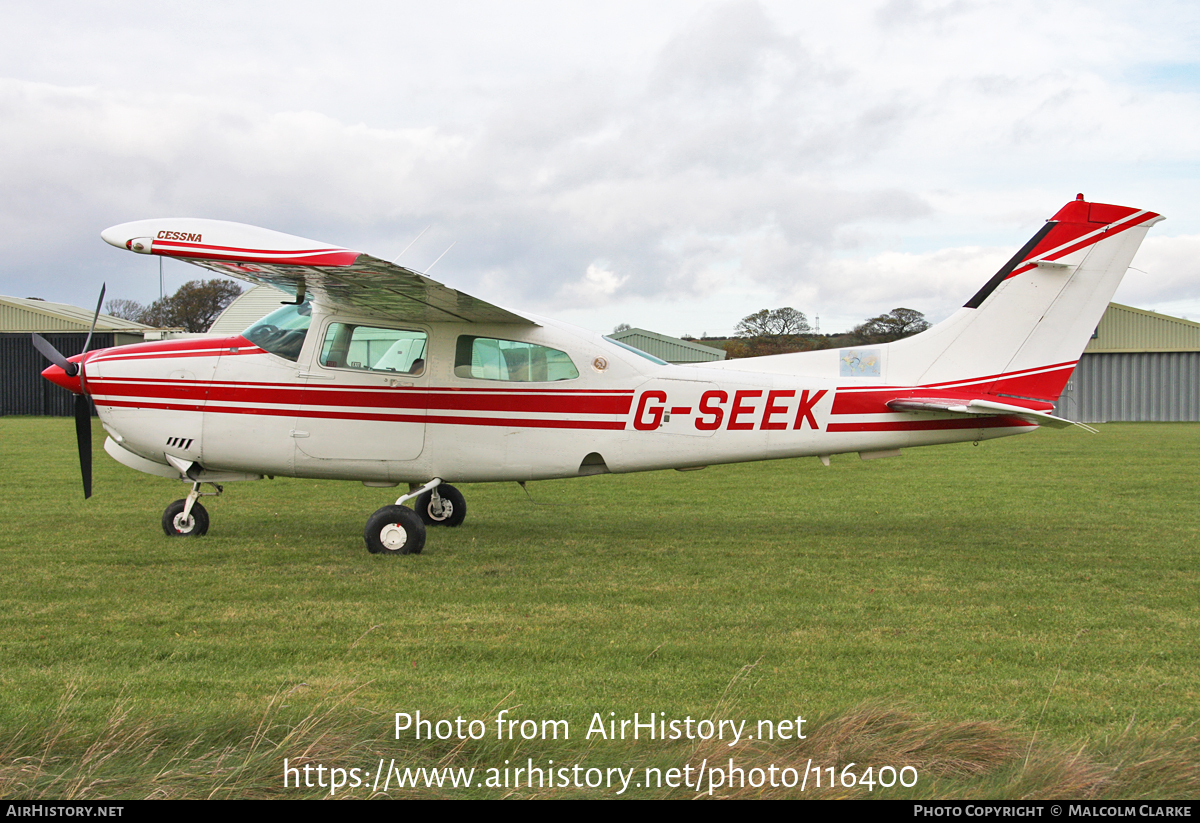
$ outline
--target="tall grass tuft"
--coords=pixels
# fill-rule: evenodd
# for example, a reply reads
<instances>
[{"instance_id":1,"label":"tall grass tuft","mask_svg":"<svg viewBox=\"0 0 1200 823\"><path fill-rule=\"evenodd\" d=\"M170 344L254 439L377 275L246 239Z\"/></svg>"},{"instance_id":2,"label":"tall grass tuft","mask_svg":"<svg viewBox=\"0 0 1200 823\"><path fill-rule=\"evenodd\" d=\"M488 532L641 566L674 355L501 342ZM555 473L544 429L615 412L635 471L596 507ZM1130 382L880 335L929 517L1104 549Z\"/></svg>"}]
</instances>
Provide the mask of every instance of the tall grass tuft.
<instances>
[{"instance_id":1,"label":"tall grass tuft","mask_svg":"<svg viewBox=\"0 0 1200 823\"><path fill-rule=\"evenodd\" d=\"M1147 735L1131 732L1109 743L1082 743L1071 748L1048 742L1035 743L1032 734L993 722L947 722L928 719L868 704L835 716L811 721L812 735L787 747L756 746L738 750L737 764L741 769L795 768L799 774L809 766L822 769L819 787L810 772L806 788L731 786L711 796L730 798L801 798L816 799L881 797L963 799L1107 799L1195 797L1200 793L1200 744L1194 728L1180 726ZM870 765L877 780L880 766L915 768L919 778L914 787L845 786L840 779L843 768L860 777ZM696 748L687 761L694 766L702 762L725 764L730 751L717 740ZM838 778L833 787L828 784L829 766Z\"/></svg>"},{"instance_id":2,"label":"tall grass tuft","mask_svg":"<svg viewBox=\"0 0 1200 823\"><path fill-rule=\"evenodd\" d=\"M648 768L726 767L731 757L742 772L820 769L819 779L810 771L804 790L780 786L724 785L713 791L651 786L629 791L626 797L683 798L1058 798L1091 799L1194 797L1200 794L1200 742L1194 727L1182 725L1147 735L1130 728L1116 739L1066 747L1049 742L1031 743L1032 734L994 722L941 722L871 704L809 722L807 739L783 744L756 740L732 749L720 740L656 751L653 757L632 747L623 750L622 768L633 768L639 782ZM235 720L187 730L138 716L136 703L128 698L116 700L103 727L89 734L78 733L70 717L79 692L72 688L62 699L56 718L34 733L26 729L10 737L0 754L0 798L38 800L225 798L330 798L329 787L284 787L283 764L302 769L304 765L373 766L380 760L414 766L486 769L531 754L517 745L499 747L495 741L426 742L396 741L380 734L381 717L350 706L354 693L326 701L298 719L288 719L283 695L275 695L257 719ZM612 789L452 789L448 787L389 789L389 797L530 797L613 796ZM845 768L860 778L870 766L877 782L885 765L913 768L919 777L916 786L845 785L840 776ZM572 756L589 765L614 766L615 750L591 749L550 754L559 763ZM369 785L338 791L337 798L373 797ZM829 786L830 767L839 779Z\"/></svg>"}]
</instances>

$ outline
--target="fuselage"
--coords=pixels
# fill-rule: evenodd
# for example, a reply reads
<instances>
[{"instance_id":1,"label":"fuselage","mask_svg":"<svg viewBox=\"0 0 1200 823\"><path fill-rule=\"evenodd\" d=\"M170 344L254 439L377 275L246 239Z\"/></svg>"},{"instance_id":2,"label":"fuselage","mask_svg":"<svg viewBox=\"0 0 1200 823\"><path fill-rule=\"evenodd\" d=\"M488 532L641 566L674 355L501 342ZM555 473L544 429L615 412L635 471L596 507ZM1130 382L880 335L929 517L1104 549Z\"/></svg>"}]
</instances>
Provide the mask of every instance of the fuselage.
<instances>
[{"instance_id":1,"label":"fuselage","mask_svg":"<svg viewBox=\"0 0 1200 823\"><path fill-rule=\"evenodd\" d=\"M244 336L190 338L105 349L86 356L83 382L123 463L148 470L121 451L169 470L193 463L207 472L358 480L373 483L416 483L435 477L461 482L545 479L851 452L872 456L911 446L994 438L1031 431L1036 425L1018 418L896 413L883 404L893 398L942 392L941 388L887 385L885 347L821 351L802 356L787 374L755 370L756 358L711 367L666 365L595 333L539 317L535 326L469 323L403 324L312 306L305 328L254 326ZM971 381L958 381L954 395L961 397Z\"/></svg>"}]
</instances>

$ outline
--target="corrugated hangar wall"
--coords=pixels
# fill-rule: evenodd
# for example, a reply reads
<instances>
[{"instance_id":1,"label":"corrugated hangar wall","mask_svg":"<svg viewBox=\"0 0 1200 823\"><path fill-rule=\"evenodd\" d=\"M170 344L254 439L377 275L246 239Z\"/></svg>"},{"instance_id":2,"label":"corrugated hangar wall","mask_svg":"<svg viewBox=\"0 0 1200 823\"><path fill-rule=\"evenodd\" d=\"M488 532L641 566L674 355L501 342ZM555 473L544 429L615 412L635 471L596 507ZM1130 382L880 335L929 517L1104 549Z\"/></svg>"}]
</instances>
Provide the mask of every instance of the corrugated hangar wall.
<instances>
[{"instance_id":1,"label":"corrugated hangar wall","mask_svg":"<svg viewBox=\"0 0 1200 823\"><path fill-rule=\"evenodd\" d=\"M0 380L0 414L9 415L74 416L74 396L69 391L42 378L41 373L49 364L42 355L33 348L30 333L6 333L0 335L0 361L3 365L3 376ZM87 336L86 332L44 333L43 337L54 347L68 357L81 352ZM95 333L90 348L95 349L110 347L115 344L115 334Z\"/></svg>"},{"instance_id":2,"label":"corrugated hangar wall","mask_svg":"<svg viewBox=\"0 0 1200 823\"><path fill-rule=\"evenodd\" d=\"M679 364L722 360L727 356L724 350L638 328L632 328L609 335L610 338L672 363Z\"/></svg>"},{"instance_id":3,"label":"corrugated hangar wall","mask_svg":"<svg viewBox=\"0 0 1200 823\"><path fill-rule=\"evenodd\" d=\"M1200 323L1118 304L1112 302L1102 318L1056 407L1057 414L1068 419L1086 423L1128 421L1200 421Z\"/></svg>"},{"instance_id":4,"label":"corrugated hangar wall","mask_svg":"<svg viewBox=\"0 0 1200 823\"><path fill-rule=\"evenodd\" d=\"M1083 354L1057 407L1059 415L1071 420L1088 423L1124 421L1200 421L1200 352L1129 352L1123 353Z\"/></svg>"}]
</instances>

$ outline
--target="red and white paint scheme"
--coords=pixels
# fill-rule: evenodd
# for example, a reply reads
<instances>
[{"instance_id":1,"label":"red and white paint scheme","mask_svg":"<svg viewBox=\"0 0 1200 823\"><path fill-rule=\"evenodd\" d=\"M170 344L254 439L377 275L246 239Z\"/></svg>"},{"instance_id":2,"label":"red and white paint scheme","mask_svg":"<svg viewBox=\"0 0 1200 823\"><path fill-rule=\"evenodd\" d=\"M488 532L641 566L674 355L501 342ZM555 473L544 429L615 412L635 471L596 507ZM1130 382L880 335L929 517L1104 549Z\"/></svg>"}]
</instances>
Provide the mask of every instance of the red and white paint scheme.
<instances>
[{"instance_id":1,"label":"red and white paint scheme","mask_svg":"<svg viewBox=\"0 0 1200 823\"><path fill-rule=\"evenodd\" d=\"M298 297L238 337L200 338L117 347L78 355L78 375L50 365L44 376L93 400L109 437L104 449L127 467L192 483L192 492L163 515L167 534L203 534L208 516L197 502L203 485L278 475L360 481L372 486L408 485L409 493L371 516L364 536L372 552L413 554L423 548L426 525L459 525L466 513L465 500L449 482L520 481L772 459L857 452L865 459L892 455L907 447L996 438L1069 423L1050 412L1149 227L1162 218L1153 212L1083 201L1082 195L1064 207L955 315L921 334L889 344L672 366L592 332L480 301L400 266L350 250L239 224L193 219L157 219L124 224L103 231L104 240L122 249L179 258L222 274L278 287ZM416 499L416 512L401 504Z\"/></svg>"}]
</instances>

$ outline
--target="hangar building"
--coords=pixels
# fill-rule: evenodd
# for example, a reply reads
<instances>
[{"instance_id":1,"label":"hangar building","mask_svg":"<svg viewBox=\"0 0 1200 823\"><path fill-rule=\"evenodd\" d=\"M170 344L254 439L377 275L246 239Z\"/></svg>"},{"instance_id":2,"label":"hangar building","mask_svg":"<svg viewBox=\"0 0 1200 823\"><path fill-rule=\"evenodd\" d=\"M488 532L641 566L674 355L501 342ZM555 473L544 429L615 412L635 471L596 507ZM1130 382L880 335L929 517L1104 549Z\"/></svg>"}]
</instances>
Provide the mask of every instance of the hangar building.
<instances>
[{"instance_id":1,"label":"hangar building","mask_svg":"<svg viewBox=\"0 0 1200 823\"><path fill-rule=\"evenodd\" d=\"M283 302L293 302L295 297L271 286L259 285L248 289L234 299L216 319L208 330L208 334L229 335L240 334L268 314L280 308Z\"/></svg>"},{"instance_id":2,"label":"hangar building","mask_svg":"<svg viewBox=\"0 0 1200 823\"><path fill-rule=\"evenodd\" d=\"M726 354L724 350L638 328L632 328L606 335L612 339L633 347L673 364L685 364L726 359Z\"/></svg>"},{"instance_id":3,"label":"hangar building","mask_svg":"<svg viewBox=\"0 0 1200 823\"><path fill-rule=\"evenodd\" d=\"M32 347L31 332L38 332L59 351L69 357L82 351L91 325L94 310L30 298L0 297L0 415L32 415L73 416L74 398L68 391L41 378L41 372L49 363ZM95 349L140 342L153 327L100 313L90 346Z\"/></svg>"},{"instance_id":4,"label":"hangar building","mask_svg":"<svg viewBox=\"0 0 1200 823\"><path fill-rule=\"evenodd\" d=\"M1084 423L1127 421L1200 421L1200 323L1118 304L1110 303L1056 407L1057 415Z\"/></svg>"}]
</instances>

